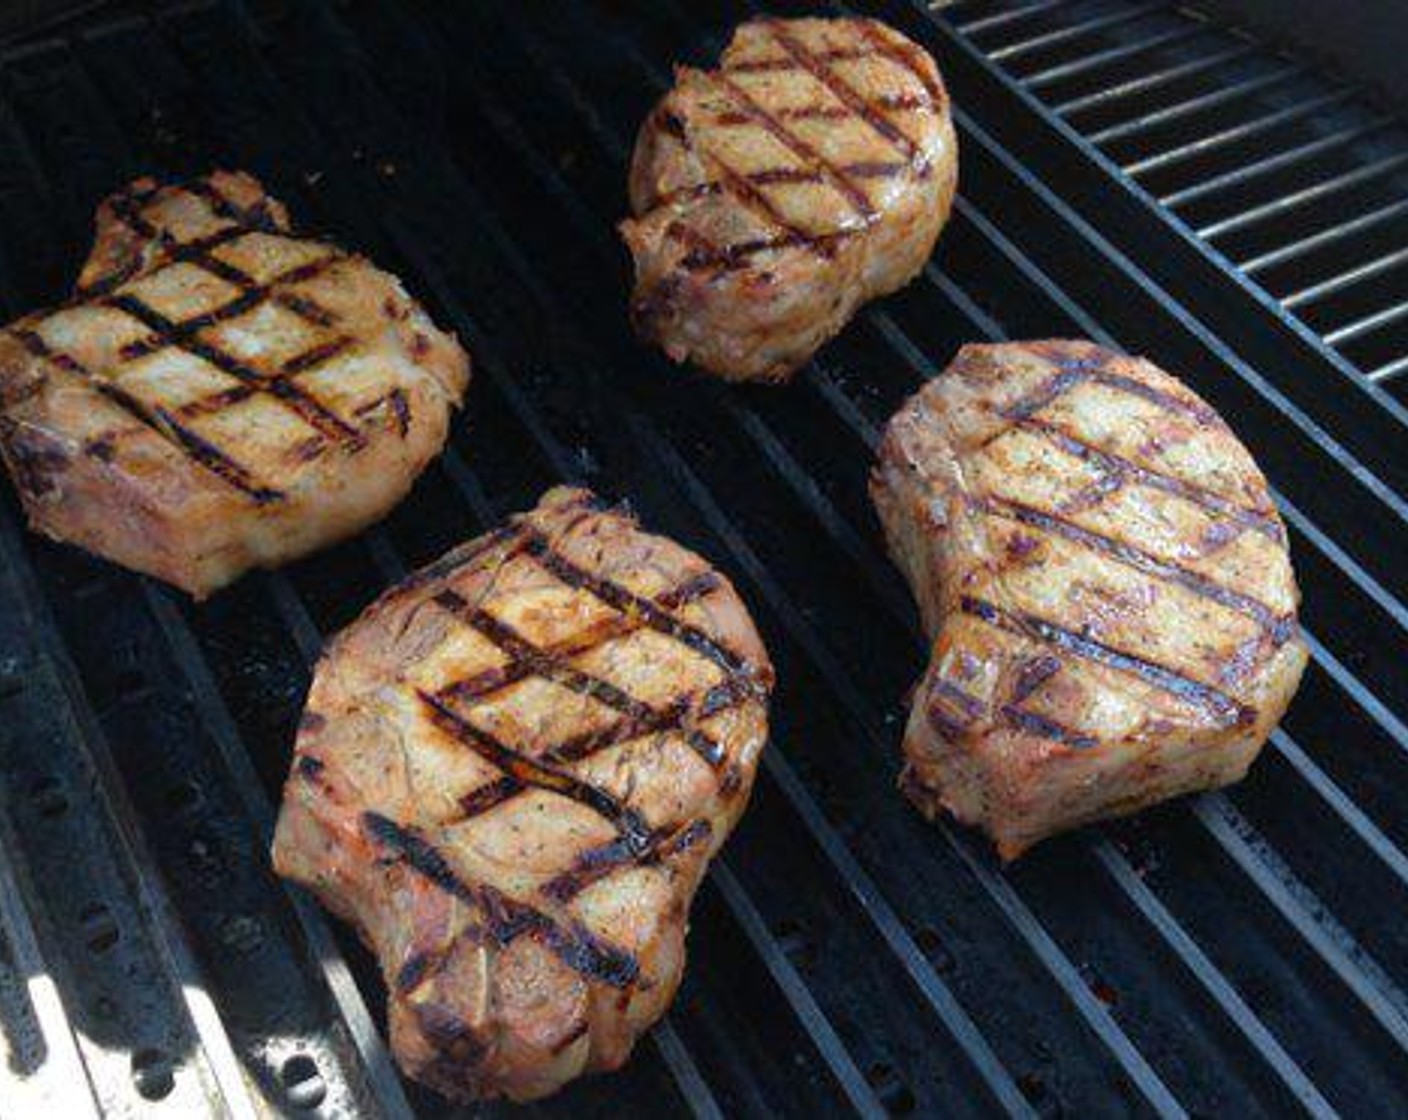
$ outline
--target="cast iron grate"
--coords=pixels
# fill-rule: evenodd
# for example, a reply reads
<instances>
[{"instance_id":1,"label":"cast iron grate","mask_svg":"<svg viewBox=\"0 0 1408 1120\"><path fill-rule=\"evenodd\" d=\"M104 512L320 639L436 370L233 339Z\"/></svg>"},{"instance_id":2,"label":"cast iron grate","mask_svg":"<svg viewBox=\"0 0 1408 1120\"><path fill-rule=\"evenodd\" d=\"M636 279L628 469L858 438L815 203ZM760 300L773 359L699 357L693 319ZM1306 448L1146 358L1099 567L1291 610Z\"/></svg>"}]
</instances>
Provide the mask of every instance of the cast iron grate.
<instances>
[{"instance_id":1,"label":"cast iron grate","mask_svg":"<svg viewBox=\"0 0 1408 1120\"><path fill-rule=\"evenodd\" d=\"M1408 131L1400 118L1375 106L1366 94L1198 13L1196 3L1089 0L1059 4L1013 0L962 0L938 6L942 19L1075 130L1131 183L1198 236L1368 378L1402 401L1408 397L1408 302L1401 296L1408 273Z\"/></svg>"},{"instance_id":2,"label":"cast iron grate","mask_svg":"<svg viewBox=\"0 0 1408 1120\"><path fill-rule=\"evenodd\" d=\"M1260 360L1275 325L1254 316L1223 325L1202 310L1230 276L1178 288L1091 227L1066 199L1099 191L1104 173L1032 174L1072 145L1010 86L972 69L945 28L914 6L882 4L879 11L936 52L962 112L964 197L934 263L911 288L866 312L784 392L728 389L675 369L631 340L624 316L625 258L614 237L630 140L676 60L706 63L746 4L527 5L292 3L145 9L11 52L0 67L0 301L7 315L54 300L71 280L97 199L135 174L239 166L259 174L306 228L327 231L397 272L476 355L477 378L446 455L383 526L320 557L246 581L198 609L151 583L23 533L8 489L0 525L0 784L4 849L0 1006L14 1090L119 1113L157 1097L183 1112L444 1115L444 1103L397 1078L379 1038L380 984L365 950L269 871L264 853L308 670L324 635L349 621L382 585L570 477L633 500L648 523L702 550L733 576L762 626L780 671L774 735L751 810L695 904L689 973L673 1011L621 1074L586 1080L535 1111L561 1115L984 1114L1379 1114L1408 1099L1408 933L1395 918L1408 898L1408 697L1403 475L1375 426L1399 423L1371 400L1324 391L1335 370L1318 349L1273 372ZM1118 342L1179 371L1231 418L1271 474L1296 552L1314 658L1295 709L1243 786L1059 841L1003 871L976 837L921 822L893 792L904 695L924 656L908 594L881 551L863 485L876 434L891 410L965 340L1073 333ZM998 131L1028 136L1019 160Z\"/></svg>"}]
</instances>

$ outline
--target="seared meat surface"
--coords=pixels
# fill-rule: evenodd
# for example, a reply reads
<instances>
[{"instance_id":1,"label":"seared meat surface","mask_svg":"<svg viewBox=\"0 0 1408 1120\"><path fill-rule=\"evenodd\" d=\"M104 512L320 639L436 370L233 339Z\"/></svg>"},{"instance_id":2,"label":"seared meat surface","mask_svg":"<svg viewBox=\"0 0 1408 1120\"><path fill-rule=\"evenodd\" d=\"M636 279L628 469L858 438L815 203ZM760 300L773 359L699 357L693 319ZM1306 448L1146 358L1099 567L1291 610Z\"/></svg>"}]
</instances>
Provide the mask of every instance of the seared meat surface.
<instances>
[{"instance_id":1,"label":"seared meat surface","mask_svg":"<svg viewBox=\"0 0 1408 1120\"><path fill-rule=\"evenodd\" d=\"M105 201L97 214L96 241L73 298L54 310L29 315L0 332L0 449L34 528L204 597L250 568L274 566L357 532L392 509L445 440L451 409L459 404L468 381L468 358L453 337L438 330L395 278L333 245L292 235L284 208L247 174L219 172L188 183L164 186L141 179Z\"/></svg>"},{"instance_id":2,"label":"seared meat surface","mask_svg":"<svg viewBox=\"0 0 1408 1120\"><path fill-rule=\"evenodd\" d=\"M930 665L916 693L904 743L903 790L930 817L943 809L988 831L1007 860L1057 831L1240 779L1290 702L1307 656L1295 619L1298 597L1282 525L1259 469L1219 416L1189 389L1148 362L1083 342L1048 341L964 347L948 370L917 393L890 422L871 486L892 554L909 578L933 643Z\"/></svg>"},{"instance_id":3,"label":"seared meat surface","mask_svg":"<svg viewBox=\"0 0 1408 1120\"><path fill-rule=\"evenodd\" d=\"M300 728L272 853L279 873L310 886L330 909L354 924L380 959L388 987L391 1045L404 1070L454 1099L542 1097L583 1072L615 1068L626 1060L637 1038L666 1011L681 978L689 906L706 866L744 811L765 737L772 668L749 616L727 579L672 541L642 533L628 514L604 507L585 491L563 488L500 530L457 549L384 595L332 643L318 668Z\"/></svg>"},{"instance_id":4,"label":"seared meat surface","mask_svg":"<svg viewBox=\"0 0 1408 1120\"><path fill-rule=\"evenodd\" d=\"M715 71L676 68L676 83L641 127L630 175L631 218L620 227L637 269L631 313L639 331L678 361L689 360L726 379L785 379L842 327L861 303L901 287L921 270L949 213L956 184L956 143L943 82L932 59L901 33L868 19L758 19L739 26Z\"/></svg>"}]
</instances>

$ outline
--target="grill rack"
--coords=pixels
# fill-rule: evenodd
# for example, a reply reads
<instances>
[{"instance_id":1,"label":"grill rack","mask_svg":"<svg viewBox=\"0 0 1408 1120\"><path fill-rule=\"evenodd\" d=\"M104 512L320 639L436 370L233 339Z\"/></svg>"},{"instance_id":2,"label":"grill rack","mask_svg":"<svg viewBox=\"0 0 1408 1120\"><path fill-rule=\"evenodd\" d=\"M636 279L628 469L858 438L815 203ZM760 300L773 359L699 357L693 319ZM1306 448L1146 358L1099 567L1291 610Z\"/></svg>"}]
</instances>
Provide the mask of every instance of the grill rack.
<instances>
[{"instance_id":1,"label":"grill rack","mask_svg":"<svg viewBox=\"0 0 1408 1120\"><path fill-rule=\"evenodd\" d=\"M1276 472L1304 579L1316 660L1296 711L1246 787L1057 843L1005 874L970 837L920 825L890 791L904 689L923 660L907 595L879 551L859 486L868 446L891 405L968 337L1075 331L1110 338L1066 289L1078 280L1048 267L1029 228L1060 229L1101 257L1069 212L1056 216L980 128L965 118L965 199L932 269L913 289L867 312L786 395L731 391L671 373L624 335L620 287L591 282L620 258L608 224L621 208L621 155L670 59L710 56L741 9L710 6L693 24L674 9L569 16L561 27L512 12L460 24L443 13L294 6L270 12L229 5L112 25L8 59L1 124L18 159L1 177L0 212L11 229L41 231L32 274L0 260L6 311L24 310L63 289L97 197L139 169L193 170L216 158L260 171L303 221L339 232L401 274L469 343L481 373L451 453L383 529L283 573L253 578L199 611L157 586L19 534L12 503L2 531L10 625L1 632L13 670L3 786L18 823L5 838L29 884L62 872L76 897L100 896L112 922L29 891L30 911L5 911L7 932L50 966L82 1039L64 1067L68 1029L43 1000L49 1082L91 1088L112 1109L130 1087L178 1107L202 1092L235 1114L265 1107L400 1113L438 1103L397 1082L371 1024L379 995L365 955L302 898L270 880L261 854L309 659L380 585L567 476L637 498L647 522L699 546L739 578L782 669L777 736L753 808L696 906L690 975L675 1011L623 1074L581 1083L545 1111L890 1111L1118 1112L1367 1110L1403 1096L1403 948L1378 908L1408 887L1403 806L1382 793L1402 766L1404 691L1389 671L1408 617L1383 539L1348 530L1357 515L1400 516L1378 488L1316 446L1309 467ZM89 1003L133 996L88 962L117 950L148 958L159 999L126 1018L147 1033L107 1032L131 1053L99 1053ZM1157 357L1207 353L1176 304L1151 328L1100 307L1127 340ZM1175 362L1216 404L1242 370L1228 354ZM1124 299L1150 281L1129 262L1105 266ZM1288 797L1326 831L1311 844L1280 809ZM909 642L868 640L876 609L910 633ZM935 28L896 4L893 21L935 48ZM62 743L30 737L68 703ZM61 830L95 822L109 835L79 844ZM75 850L113 852L114 869L71 859ZM521 66L539 97L513 101ZM1353 874L1368 846L1380 879ZM1328 429L1355 449L1360 435L1343 424Z\"/></svg>"},{"instance_id":2,"label":"grill rack","mask_svg":"<svg viewBox=\"0 0 1408 1120\"><path fill-rule=\"evenodd\" d=\"M1158 206L1331 347L1365 377L1400 401L1408 400L1408 306L1400 295L1408 267L1408 133L1401 118L1377 108L1361 91L1341 84L1300 59L1277 52L1175 1L1088 0L1067 4L959 0L942 8L944 22L1067 123L1112 173Z\"/></svg>"}]
</instances>

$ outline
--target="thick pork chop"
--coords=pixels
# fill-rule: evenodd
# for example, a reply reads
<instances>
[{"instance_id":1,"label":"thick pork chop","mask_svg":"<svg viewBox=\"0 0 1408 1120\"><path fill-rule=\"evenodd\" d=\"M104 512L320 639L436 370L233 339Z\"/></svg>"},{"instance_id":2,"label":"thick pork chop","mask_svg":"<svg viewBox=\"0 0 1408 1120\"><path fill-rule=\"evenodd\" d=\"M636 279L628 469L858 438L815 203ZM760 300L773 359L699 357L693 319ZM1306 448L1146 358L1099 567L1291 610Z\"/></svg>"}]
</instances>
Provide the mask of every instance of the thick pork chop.
<instances>
[{"instance_id":1,"label":"thick pork chop","mask_svg":"<svg viewBox=\"0 0 1408 1120\"><path fill-rule=\"evenodd\" d=\"M942 808L987 830L1008 860L1049 834L1098 818L1125 814L1178 794L1240 780L1294 694L1307 655L1296 621L1298 597L1282 525L1257 466L1218 415L1185 386L1153 365L1085 342L1048 341L964 347L948 370L923 388L890 422L871 489L893 554L911 583L933 644L929 669L915 696L905 740L904 791L928 816Z\"/></svg>"},{"instance_id":2,"label":"thick pork chop","mask_svg":"<svg viewBox=\"0 0 1408 1120\"><path fill-rule=\"evenodd\" d=\"M437 330L395 278L333 245L292 235L284 208L247 174L218 172L206 178L167 187L142 179L105 201L98 212L96 241L73 298L57 309L28 316L0 332L0 448L34 528L204 596L255 566L274 566L359 531L394 507L445 440L449 417L468 384L468 359L453 337Z\"/></svg>"},{"instance_id":3,"label":"thick pork chop","mask_svg":"<svg viewBox=\"0 0 1408 1120\"><path fill-rule=\"evenodd\" d=\"M949 213L957 177L956 143L943 82L931 57L885 24L865 19L759 19L740 25L715 71L677 68L677 83L643 124L629 177L633 216L620 229L635 259L636 282L631 311L639 331L678 361L689 360L727 379L785 379L841 328L861 303L905 285L922 268Z\"/></svg>"},{"instance_id":4,"label":"thick pork chop","mask_svg":"<svg viewBox=\"0 0 1408 1120\"><path fill-rule=\"evenodd\" d=\"M706 866L744 810L765 738L772 667L747 612L725 577L673 542L643 533L626 513L605 508L583 490L558 489L504 528L460 548L387 593L334 641L319 665L300 729L274 845L277 871L313 888L328 907L355 925L379 957L389 989L391 1046L405 1071L453 1098L540 1098L582 1072L616 1068L669 1005L681 977L689 905Z\"/></svg>"}]
</instances>

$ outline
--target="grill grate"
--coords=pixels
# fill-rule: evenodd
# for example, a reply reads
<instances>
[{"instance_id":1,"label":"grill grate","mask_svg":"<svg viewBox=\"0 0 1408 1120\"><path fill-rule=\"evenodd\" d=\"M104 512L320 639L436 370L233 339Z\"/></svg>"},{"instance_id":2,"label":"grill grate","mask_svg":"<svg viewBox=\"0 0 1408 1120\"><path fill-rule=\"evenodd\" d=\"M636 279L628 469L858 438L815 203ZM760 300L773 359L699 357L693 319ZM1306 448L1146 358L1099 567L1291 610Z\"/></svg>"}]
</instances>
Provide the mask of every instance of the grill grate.
<instances>
[{"instance_id":1,"label":"grill grate","mask_svg":"<svg viewBox=\"0 0 1408 1120\"><path fill-rule=\"evenodd\" d=\"M1378 1113L1408 1098L1408 934L1394 918L1408 896L1408 726L1408 575L1401 567L1404 480L1380 434L1400 421L1375 398L1324 393L1336 370L1308 357L1263 374L1261 321L1222 327L1201 310L1208 293L1157 278L1154 255L1124 252L1081 219L1087 176L1033 178L1044 152L1017 152L1006 135L1028 110L1011 88L974 70L944 24L898 3L884 13L935 51L962 107L964 195L935 261L912 287L866 312L784 392L726 388L672 370L627 335L623 254L615 242L629 141L676 59L706 63L747 7L719 1L535 13L535 8L292 3L200 5L109 21L12 53L0 68L0 301L8 315L53 299L70 280L97 198L135 173L240 165L260 175L305 226L325 228L400 274L475 354L478 377L447 454L383 526L326 554L242 583L199 609L156 585L24 534L8 490L0 525L1 687L5 849L29 906L0 911L11 970L28 972L25 999L0 984L7 1042L38 1024L47 1054L25 1085L79 1086L112 1113L158 1097L190 1113L201 1096L231 1113L442 1114L441 1102L396 1078L376 1031L382 1001L373 963L348 934L271 876L263 853L303 689L323 636L350 620L380 586L568 477L635 500L647 523L699 548L737 578L774 653L782 686L755 802L696 903L686 983L669 1018L620 1075L583 1081L540 1110L565 1114L988 1114ZM1177 370L1230 416L1274 478L1302 577L1313 657L1297 706L1243 786L1051 843L1006 872L965 832L922 824L893 791L905 692L924 656L908 594L881 553L863 482L880 423L962 340L1070 333L1118 342ZM1019 51L1007 61L1030 68L1095 36L1132 34L1145 20L1107 5L1082 9L1098 25ZM1047 3L975 17L1009 42L1058 10ZM39 983L47 965L71 1027ZM1037 139L1071 147L1044 116Z\"/></svg>"},{"instance_id":2,"label":"grill grate","mask_svg":"<svg viewBox=\"0 0 1408 1120\"><path fill-rule=\"evenodd\" d=\"M1401 294L1408 271L1408 133L1398 117L1377 111L1362 92L1342 87L1302 62L1247 42L1241 33L1199 16L1194 5L1097 0L1058 5L961 0L941 8L945 22L1054 111L1141 191L1229 261L1368 378L1401 400L1408 399L1408 307Z\"/></svg>"}]
</instances>

